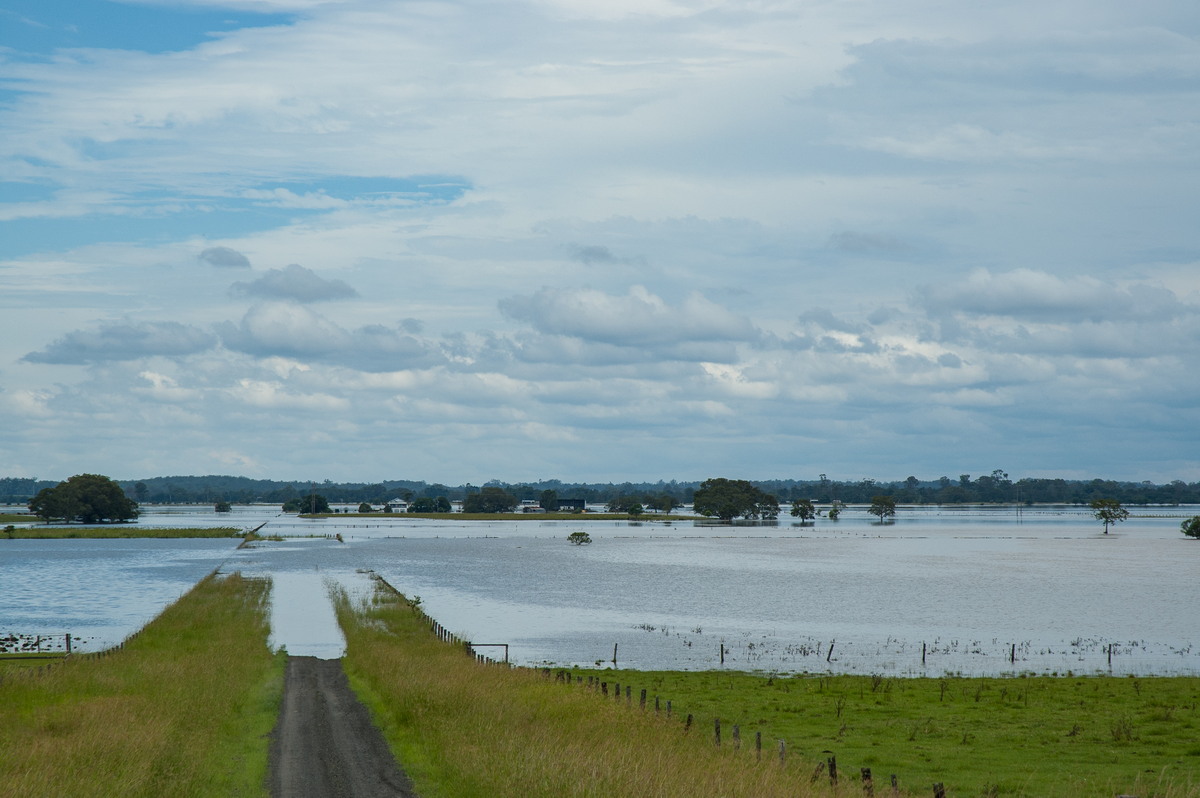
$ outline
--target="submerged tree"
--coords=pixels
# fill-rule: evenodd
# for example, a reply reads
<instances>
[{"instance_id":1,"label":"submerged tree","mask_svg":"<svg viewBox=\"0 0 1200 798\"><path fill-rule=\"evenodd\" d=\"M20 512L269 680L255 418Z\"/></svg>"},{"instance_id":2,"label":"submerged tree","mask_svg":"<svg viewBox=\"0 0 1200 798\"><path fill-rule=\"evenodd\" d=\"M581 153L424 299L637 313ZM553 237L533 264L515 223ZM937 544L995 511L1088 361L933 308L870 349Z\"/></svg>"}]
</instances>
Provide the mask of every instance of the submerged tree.
<instances>
[{"instance_id":1,"label":"submerged tree","mask_svg":"<svg viewBox=\"0 0 1200 798\"><path fill-rule=\"evenodd\" d=\"M704 481L694 494L693 507L698 514L708 517L715 517L728 521L736 517L774 519L778 517L779 505L775 496L764 492L746 480L731 480L723 478L714 478Z\"/></svg>"},{"instance_id":2,"label":"submerged tree","mask_svg":"<svg viewBox=\"0 0 1200 798\"><path fill-rule=\"evenodd\" d=\"M793 517L799 518L803 523L814 519L816 515L816 511L812 501L808 499L798 499L792 502L792 507L790 512Z\"/></svg>"},{"instance_id":3,"label":"submerged tree","mask_svg":"<svg viewBox=\"0 0 1200 798\"><path fill-rule=\"evenodd\" d=\"M88 524L131 521L139 516L138 504L127 497L119 485L105 475L81 474L72 477L51 488L42 489L28 504L30 511L45 521L60 520L68 523L76 521Z\"/></svg>"},{"instance_id":4,"label":"submerged tree","mask_svg":"<svg viewBox=\"0 0 1200 798\"><path fill-rule=\"evenodd\" d=\"M1188 537L1196 538L1200 538L1200 516L1194 516L1181 523L1181 532Z\"/></svg>"},{"instance_id":5,"label":"submerged tree","mask_svg":"<svg viewBox=\"0 0 1200 798\"><path fill-rule=\"evenodd\" d=\"M1109 525L1126 520L1129 516L1129 512L1121 506L1120 501L1105 498L1093 500L1090 504L1094 517L1104 522L1104 534L1108 534Z\"/></svg>"},{"instance_id":6,"label":"submerged tree","mask_svg":"<svg viewBox=\"0 0 1200 798\"><path fill-rule=\"evenodd\" d=\"M872 502L867 512L878 517L881 523L888 517L894 517L896 512L896 502L894 497L886 495L877 495L872 497Z\"/></svg>"}]
</instances>

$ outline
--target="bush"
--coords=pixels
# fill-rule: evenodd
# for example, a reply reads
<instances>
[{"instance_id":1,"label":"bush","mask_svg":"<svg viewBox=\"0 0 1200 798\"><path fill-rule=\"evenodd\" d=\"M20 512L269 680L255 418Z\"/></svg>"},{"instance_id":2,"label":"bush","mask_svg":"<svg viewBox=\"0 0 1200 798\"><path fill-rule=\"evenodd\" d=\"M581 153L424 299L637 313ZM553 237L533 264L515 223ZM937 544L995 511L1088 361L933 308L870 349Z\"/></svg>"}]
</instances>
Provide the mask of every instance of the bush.
<instances>
[{"instance_id":1,"label":"bush","mask_svg":"<svg viewBox=\"0 0 1200 798\"><path fill-rule=\"evenodd\" d=\"M1200 538L1200 516L1194 516L1181 523L1181 532L1185 535L1194 538Z\"/></svg>"}]
</instances>

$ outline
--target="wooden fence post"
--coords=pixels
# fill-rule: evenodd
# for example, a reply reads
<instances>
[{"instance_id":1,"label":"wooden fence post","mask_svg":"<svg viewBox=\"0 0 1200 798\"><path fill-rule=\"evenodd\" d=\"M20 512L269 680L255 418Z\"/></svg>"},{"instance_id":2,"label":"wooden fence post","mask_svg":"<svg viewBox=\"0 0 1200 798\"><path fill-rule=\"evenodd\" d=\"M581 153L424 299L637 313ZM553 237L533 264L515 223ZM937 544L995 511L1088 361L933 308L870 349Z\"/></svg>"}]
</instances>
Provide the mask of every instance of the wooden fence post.
<instances>
[{"instance_id":1,"label":"wooden fence post","mask_svg":"<svg viewBox=\"0 0 1200 798\"><path fill-rule=\"evenodd\" d=\"M892 794L893 798L898 798L899 794L898 780L896 774L891 774L890 781Z\"/></svg>"},{"instance_id":2,"label":"wooden fence post","mask_svg":"<svg viewBox=\"0 0 1200 798\"><path fill-rule=\"evenodd\" d=\"M756 731L755 740L756 760L761 761L762 743L762 731Z\"/></svg>"},{"instance_id":3,"label":"wooden fence post","mask_svg":"<svg viewBox=\"0 0 1200 798\"><path fill-rule=\"evenodd\" d=\"M740 750L740 729L739 725L735 724L732 730L732 738L735 750Z\"/></svg>"},{"instance_id":4,"label":"wooden fence post","mask_svg":"<svg viewBox=\"0 0 1200 798\"><path fill-rule=\"evenodd\" d=\"M828 765L830 781L832 786L836 787L838 782L836 756L830 756L828 760Z\"/></svg>"},{"instance_id":5,"label":"wooden fence post","mask_svg":"<svg viewBox=\"0 0 1200 798\"><path fill-rule=\"evenodd\" d=\"M861 772L864 794L867 798L871 798L874 794L873 781L871 770L870 768L862 768Z\"/></svg>"},{"instance_id":6,"label":"wooden fence post","mask_svg":"<svg viewBox=\"0 0 1200 798\"><path fill-rule=\"evenodd\" d=\"M944 786L941 782L933 784L934 798L946 798Z\"/></svg>"},{"instance_id":7,"label":"wooden fence post","mask_svg":"<svg viewBox=\"0 0 1200 798\"><path fill-rule=\"evenodd\" d=\"M714 738L716 747L720 747L721 743L721 724L719 718L714 718Z\"/></svg>"},{"instance_id":8,"label":"wooden fence post","mask_svg":"<svg viewBox=\"0 0 1200 798\"><path fill-rule=\"evenodd\" d=\"M640 698L639 705L640 709L645 710L647 701L647 690L643 687L640 692Z\"/></svg>"}]
</instances>

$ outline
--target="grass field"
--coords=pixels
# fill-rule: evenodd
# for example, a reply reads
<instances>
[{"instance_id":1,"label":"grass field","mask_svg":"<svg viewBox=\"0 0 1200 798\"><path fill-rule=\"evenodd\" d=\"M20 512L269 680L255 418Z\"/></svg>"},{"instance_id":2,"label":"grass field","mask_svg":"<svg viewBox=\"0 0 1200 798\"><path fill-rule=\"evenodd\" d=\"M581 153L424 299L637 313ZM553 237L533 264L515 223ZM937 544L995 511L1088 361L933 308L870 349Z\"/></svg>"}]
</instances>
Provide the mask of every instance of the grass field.
<instances>
[{"instance_id":1,"label":"grass field","mask_svg":"<svg viewBox=\"0 0 1200 798\"><path fill-rule=\"evenodd\" d=\"M896 773L900 784L919 792L936 782L943 782L950 795L989 796L1109 796L1118 794L1200 796L1200 678L1041 677L912 679L871 676L810 676L776 677L730 672L693 673L580 670L575 675L602 678L672 700L677 714L692 713L700 724L711 726L714 717L747 730L762 730L764 738L786 740L789 748L814 761L835 755L840 768L857 778L860 768L870 767L876 780Z\"/></svg>"},{"instance_id":2,"label":"grass field","mask_svg":"<svg viewBox=\"0 0 1200 798\"><path fill-rule=\"evenodd\" d=\"M283 658L267 650L268 582L235 576L208 577L119 649L104 655L79 655L29 669L30 661L0 661L0 795L16 796L265 796L268 738L277 716L282 686Z\"/></svg>"},{"instance_id":3,"label":"grass field","mask_svg":"<svg viewBox=\"0 0 1200 798\"><path fill-rule=\"evenodd\" d=\"M5 524L26 523L38 520L36 516L24 514L0 513L0 524Z\"/></svg>"},{"instance_id":4,"label":"grass field","mask_svg":"<svg viewBox=\"0 0 1200 798\"><path fill-rule=\"evenodd\" d=\"M244 535L242 530L230 527L214 528L160 528L140 527L136 525L115 525L102 527L43 526L23 528L15 528L0 535L0 540L7 536L11 539L162 539L225 538Z\"/></svg>"}]
</instances>

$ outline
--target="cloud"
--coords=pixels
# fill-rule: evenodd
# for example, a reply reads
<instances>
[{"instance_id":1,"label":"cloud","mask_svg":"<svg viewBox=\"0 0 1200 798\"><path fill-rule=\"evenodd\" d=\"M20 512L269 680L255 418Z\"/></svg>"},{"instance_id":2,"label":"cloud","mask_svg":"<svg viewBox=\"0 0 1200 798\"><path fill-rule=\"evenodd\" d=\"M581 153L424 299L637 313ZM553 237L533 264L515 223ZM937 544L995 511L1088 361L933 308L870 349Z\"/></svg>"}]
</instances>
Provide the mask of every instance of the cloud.
<instances>
[{"instance_id":1,"label":"cloud","mask_svg":"<svg viewBox=\"0 0 1200 798\"><path fill-rule=\"evenodd\" d=\"M251 266L249 259L243 254L231 248L223 246L205 248L199 255L199 259L213 266L235 268L247 268Z\"/></svg>"},{"instance_id":2,"label":"cloud","mask_svg":"<svg viewBox=\"0 0 1200 798\"><path fill-rule=\"evenodd\" d=\"M1169 289L1143 284L1134 284L1126 288L1088 276L1062 277L1036 270L1022 269L999 273L981 269L972 272L965 281L925 288L919 300L932 315L994 316L1027 321L1046 322L1163 321L1196 311L1187 307Z\"/></svg>"},{"instance_id":3,"label":"cloud","mask_svg":"<svg viewBox=\"0 0 1200 798\"><path fill-rule=\"evenodd\" d=\"M338 364L367 372L386 371L441 363L446 359L438 348L410 333L402 321L399 330L380 324L371 324L349 330L306 307L286 302L265 302L250 308L239 323L225 322L217 325L217 331L226 348L260 358L281 357Z\"/></svg>"},{"instance_id":4,"label":"cloud","mask_svg":"<svg viewBox=\"0 0 1200 798\"><path fill-rule=\"evenodd\" d=\"M624 347L652 347L697 342L726 341L748 342L757 339L761 333L744 317L739 316L695 293L686 297L680 305L674 307L641 286L632 286L625 295L614 295L593 289L542 289L532 296L515 296L501 300L499 306L502 312L515 320L527 322L540 332Z\"/></svg>"},{"instance_id":5,"label":"cloud","mask_svg":"<svg viewBox=\"0 0 1200 798\"><path fill-rule=\"evenodd\" d=\"M297 264L291 264L281 270L272 268L264 276L253 282L236 282L231 287L231 292L235 295L254 296L269 299L282 299L304 303L335 300L356 297L359 293L346 283L340 280L327 280L320 277L310 270Z\"/></svg>"},{"instance_id":6,"label":"cloud","mask_svg":"<svg viewBox=\"0 0 1200 798\"><path fill-rule=\"evenodd\" d=\"M216 344L215 336L198 328L174 322L126 322L104 322L93 330L79 330L68 333L40 351L28 353L21 359L27 362L49 364L85 364L109 361L126 361L155 356L175 357L193 354L209 349Z\"/></svg>"}]
</instances>

